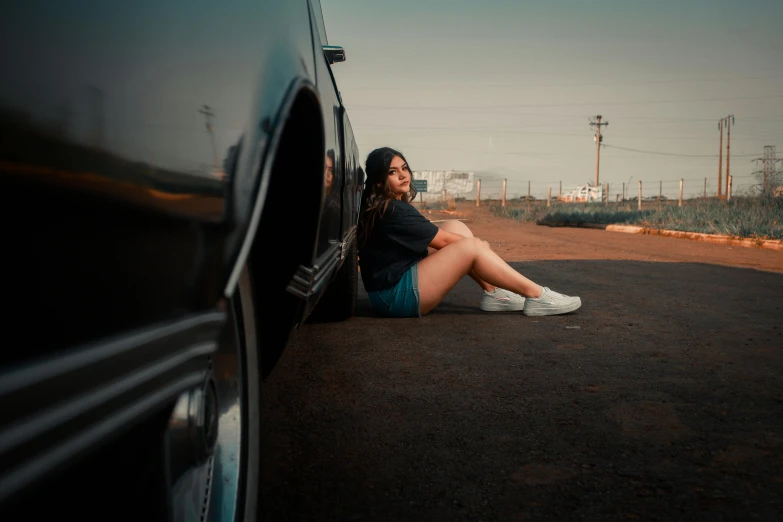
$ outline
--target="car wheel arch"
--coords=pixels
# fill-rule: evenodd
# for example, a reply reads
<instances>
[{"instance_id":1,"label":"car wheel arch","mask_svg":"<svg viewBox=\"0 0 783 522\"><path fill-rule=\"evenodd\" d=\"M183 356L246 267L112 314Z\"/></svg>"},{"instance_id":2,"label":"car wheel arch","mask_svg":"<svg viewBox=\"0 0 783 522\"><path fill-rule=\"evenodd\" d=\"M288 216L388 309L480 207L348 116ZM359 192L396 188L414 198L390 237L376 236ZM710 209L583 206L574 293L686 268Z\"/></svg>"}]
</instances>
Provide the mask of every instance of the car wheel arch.
<instances>
[{"instance_id":1,"label":"car wheel arch","mask_svg":"<svg viewBox=\"0 0 783 522\"><path fill-rule=\"evenodd\" d=\"M267 343L260 354L262 375L266 377L282 351L292 328L301 320L301 303L285 290L298 265L312 263L321 211L325 139L324 124L320 98L314 85L306 80L294 81L272 130L273 136L259 166L259 187L255 196L253 216L255 223L248 227L238 262L247 263L256 276L253 284L258 324L281 331L265 333L264 338ZM229 280L225 294L230 295L236 282Z\"/></svg>"},{"instance_id":2,"label":"car wheel arch","mask_svg":"<svg viewBox=\"0 0 783 522\"><path fill-rule=\"evenodd\" d=\"M240 223L244 221L238 247L234 255L224 288L224 296L229 297L233 294L241 271L255 243L259 241L259 228L265 216L266 204L273 178L279 177L280 173L274 172L284 134L291 124L297 124L295 114L298 103L307 98L314 106L312 112L313 122L320 133L320 140L324 140L323 121L320 107L321 103L315 85L306 77L298 77L291 81L272 122L269 118L263 118L258 125L267 136L259 150L249 151L257 156L249 170L256 173L252 176L256 179L254 194L246 204L250 209L246 218L236 217Z\"/></svg>"}]
</instances>

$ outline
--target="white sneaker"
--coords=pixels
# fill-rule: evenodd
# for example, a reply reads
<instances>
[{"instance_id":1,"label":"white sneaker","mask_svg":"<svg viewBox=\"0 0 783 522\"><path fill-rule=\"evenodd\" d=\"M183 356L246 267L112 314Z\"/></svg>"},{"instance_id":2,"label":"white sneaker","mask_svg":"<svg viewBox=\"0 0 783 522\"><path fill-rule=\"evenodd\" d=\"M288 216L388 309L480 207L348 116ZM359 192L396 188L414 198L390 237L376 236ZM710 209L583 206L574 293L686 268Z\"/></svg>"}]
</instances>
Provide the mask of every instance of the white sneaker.
<instances>
[{"instance_id":1,"label":"white sneaker","mask_svg":"<svg viewBox=\"0 0 783 522\"><path fill-rule=\"evenodd\" d=\"M496 287L492 292L484 291L480 305L481 311L490 311L494 312L501 311L523 311L525 304L525 298L522 296L501 288Z\"/></svg>"},{"instance_id":2,"label":"white sneaker","mask_svg":"<svg viewBox=\"0 0 783 522\"><path fill-rule=\"evenodd\" d=\"M543 287L543 294L537 298L526 298L524 307L523 314L527 316L539 316L563 314L574 311L581 307L581 298L568 296L552 291L547 287Z\"/></svg>"}]
</instances>

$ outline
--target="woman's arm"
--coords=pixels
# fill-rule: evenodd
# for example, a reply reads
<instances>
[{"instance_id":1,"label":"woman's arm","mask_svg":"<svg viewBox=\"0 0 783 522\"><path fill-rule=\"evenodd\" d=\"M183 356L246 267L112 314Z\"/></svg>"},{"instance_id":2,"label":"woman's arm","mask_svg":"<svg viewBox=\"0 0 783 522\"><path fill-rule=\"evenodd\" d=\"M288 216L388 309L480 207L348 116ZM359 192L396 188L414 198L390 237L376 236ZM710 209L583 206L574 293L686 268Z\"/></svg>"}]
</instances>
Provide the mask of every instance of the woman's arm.
<instances>
[{"instance_id":1,"label":"woman's arm","mask_svg":"<svg viewBox=\"0 0 783 522\"><path fill-rule=\"evenodd\" d=\"M465 238L465 236L444 230L440 229L437 233L428 246L437 250Z\"/></svg>"}]
</instances>

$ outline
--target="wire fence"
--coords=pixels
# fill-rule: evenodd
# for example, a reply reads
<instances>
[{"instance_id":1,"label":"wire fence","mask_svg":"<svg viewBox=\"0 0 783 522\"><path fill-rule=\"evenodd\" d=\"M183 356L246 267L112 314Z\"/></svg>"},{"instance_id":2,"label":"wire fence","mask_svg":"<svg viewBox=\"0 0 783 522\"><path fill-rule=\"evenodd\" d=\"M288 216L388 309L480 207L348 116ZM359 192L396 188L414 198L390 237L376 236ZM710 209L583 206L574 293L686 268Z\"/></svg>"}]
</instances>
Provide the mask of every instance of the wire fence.
<instances>
[{"instance_id":1,"label":"wire fence","mask_svg":"<svg viewBox=\"0 0 783 522\"><path fill-rule=\"evenodd\" d=\"M681 192L684 199L719 197L718 182L714 177L705 178L684 178L680 180L645 180L609 181L601 183L601 202L635 201L639 198L640 186L642 201L658 201L679 200ZM475 200L480 191L480 201L502 201L504 197L508 201L547 200L562 201L576 188L559 181L531 181L492 179L478 179L476 188L472 192L465 194L445 194L442 199L446 201L453 198L461 198ZM756 177L752 175L731 176L731 196L738 196L756 194L760 191L761 185ZM720 196L727 197L727 181L722 179Z\"/></svg>"}]
</instances>

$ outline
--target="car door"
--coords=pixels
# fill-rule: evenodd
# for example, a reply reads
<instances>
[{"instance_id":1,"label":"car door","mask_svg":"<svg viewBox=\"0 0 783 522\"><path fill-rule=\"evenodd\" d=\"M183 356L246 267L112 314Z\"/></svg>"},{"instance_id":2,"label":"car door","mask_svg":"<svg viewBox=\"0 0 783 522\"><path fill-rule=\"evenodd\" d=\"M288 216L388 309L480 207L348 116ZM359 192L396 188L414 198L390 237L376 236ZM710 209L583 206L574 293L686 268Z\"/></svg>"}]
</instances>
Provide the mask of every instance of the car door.
<instances>
[{"instance_id":1,"label":"car door","mask_svg":"<svg viewBox=\"0 0 783 522\"><path fill-rule=\"evenodd\" d=\"M324 154L324 175L321 219L319 224L318 239L316 249L316 264L324 265L333 255L340 255L342 192L345 182L345 170L343 162L342 123L344 110L340 98L329 64L322 50L328 43L321 13L320 0L311 0L314 23L314 48L316 67L316 78L321 104L324 126L325 149Z\"/></svg>"},{"instance_id":2,"label":"car door","mask_svg":"<svg viewBox=\"0 0 783 522\"><path fill-rule=\"evenodd\" d=\"M351 232L351 228L358 223L358 214L360 206L362 188L364 181L363 171L361 167L358 148L348 116L347 111L343 110L343 114L344 168L345 181L343 190L342 213L342 234L344 239Z\"/></svg>"}]
</instances>

